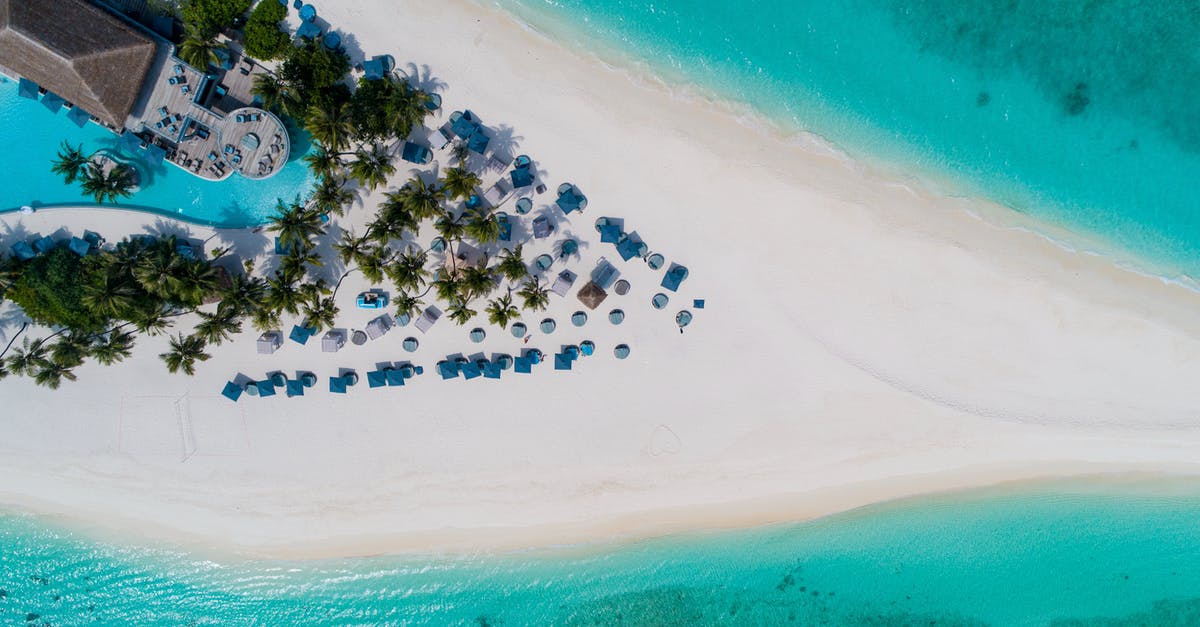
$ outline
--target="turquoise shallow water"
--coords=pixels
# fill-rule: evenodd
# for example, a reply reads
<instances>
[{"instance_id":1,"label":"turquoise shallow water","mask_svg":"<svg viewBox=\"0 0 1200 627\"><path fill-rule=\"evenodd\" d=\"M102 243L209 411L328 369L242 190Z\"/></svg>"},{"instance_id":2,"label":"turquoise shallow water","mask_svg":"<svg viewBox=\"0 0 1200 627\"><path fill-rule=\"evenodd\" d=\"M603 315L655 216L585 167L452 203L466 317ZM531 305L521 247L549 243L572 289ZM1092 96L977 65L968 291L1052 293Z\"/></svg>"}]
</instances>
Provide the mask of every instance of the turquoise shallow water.
<instances>
[{"instance_id":1,"label":"turquoise shallow water","mask_svg":"<svg viewBox=\"0 0 1200 627\"><path fill-rule=\"evenodd\" d=\"M85 151L116 150L116 136L100 126L89 124L81 129L69 121L64 110L53 116L40 102L18 97L16 82L0 76L0 145L5 147L0 153L0 213L24 206L95 204L94 200L81 194L78 184L68 186L49 170L62 141L83 146ZM300 159L308 142L307 137L294 138L292 159L275 175L259 182L234 175L220 182L205 181L169 164L151 167L143 161L136 162L144 178L141 190L117 205L142 209L203 224L232 227L263 224L274 211L277 197L289 200L311 188L314 180Z\"/></svg>"},{"instance_id":2,"label":"turquoise shallow water","mask_svg":"<svg viewBox=\"0 0 1200 627\"><path fill-rule=\"evenodd\" d=\"M626 545L451 558L384 557L314 562L221 562L166 549L122 548L48 526L28 516L0 516L0 624L21 624L33 613L37 624L221 624L646 625L815 625L1189 625L1200 618L1200 484L1097 486L1061 484L925 498L877 506L807 523L745 531L681 536Z\"/></svg>"},{"instance_id":3,"label":"turquoise shallow water","mask_svg":"<svg viewBox=\"0 0 1200 627\"><path fill-rule=\"evenodd\" d=\"M701 86L707 93L748 105L786 128L816 131L855 156L893 165L896 172L916 172L971 194L983 194L1036 217L1104 242L1111 253L1128 252L1158 272L1200 277L1200 195L1194 182L1200 170L1200 117L1196 113L1200 66L1196 35L1200 28L1200 3L1195 0L838 0L747 0L491 0L554 38L594 50L620 65L632 64L675 82Z\"/></svg>"}]
</instances>

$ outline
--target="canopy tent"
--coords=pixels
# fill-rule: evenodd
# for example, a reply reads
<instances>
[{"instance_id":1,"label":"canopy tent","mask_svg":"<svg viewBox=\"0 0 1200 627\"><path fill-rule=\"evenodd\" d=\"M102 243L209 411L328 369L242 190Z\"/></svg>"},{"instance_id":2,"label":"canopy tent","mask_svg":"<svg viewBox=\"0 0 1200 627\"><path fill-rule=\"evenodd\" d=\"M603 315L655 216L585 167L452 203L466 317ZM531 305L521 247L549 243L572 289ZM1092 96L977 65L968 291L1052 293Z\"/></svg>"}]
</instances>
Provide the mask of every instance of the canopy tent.
<instances>
[{"instance_id":1,"label":"canopy tent","mask_svg":"<svg viewBox=\"0 0 1200 627\"><path fill-rule=\"evenodd\" d=\"M273 354L282 344L281 333L274 331L269 331L261 335L257 341L257 354Z\"/></svg>"},{"instance_id":2,"label":"canopy tent","mask_svg":"<svg viewBox=\"0 0 1200 627\"><path fill-rule=\"evenodd\" d=\"M518 189L524 187L531 186L534 181L534 175L531 167L518 167L513 170L510 175L513 187Z\"/></svg>"},{"instance_id":3,"label":"canopy tent","mask_svg":"<svg viewBox=\"0 0 1200 627\"><path fill-rule=\"evenodd\" d=\"M337 330L331 330L326 332L322 339L322 352L327 352L331 353L338 352L344 345L346 341L346 337L345 332Z\"/></svg>"},{"instance_id":4,"label":"canopy tent","mask_svg":"<svg viewBox=\"0 0 1200 627\"><path fill-rule=\"evenodd\" d=\"M565 296L577 278L576 275L569 270L564 270L559 273L551 287L550 291L560 296Z\"/></svg>"}]
</instances>

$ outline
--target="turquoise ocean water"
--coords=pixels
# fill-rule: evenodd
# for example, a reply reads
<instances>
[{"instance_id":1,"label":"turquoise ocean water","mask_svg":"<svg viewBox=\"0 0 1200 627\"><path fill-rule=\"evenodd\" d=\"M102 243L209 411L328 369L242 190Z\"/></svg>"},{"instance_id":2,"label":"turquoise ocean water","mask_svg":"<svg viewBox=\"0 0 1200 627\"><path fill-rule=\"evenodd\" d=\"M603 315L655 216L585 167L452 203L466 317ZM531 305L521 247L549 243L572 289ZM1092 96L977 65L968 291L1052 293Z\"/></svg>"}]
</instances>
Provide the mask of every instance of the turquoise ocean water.
<instances>
[{"instance_id":1,"label":"turquoise ocean water","mask_svg":"<svg viewBox=\"0 0 1200 627\"><path fill-rule=\"evenodd\" d=\"M1200 485L1097 487L1060 485L931 497L880 505L806 523L744 531L680 536L625 545L534 551L495 556L423 558L384 557L312 562L225 562L170 550L120 547L49 526L27 516L0 516L0 624L276 625L339 624L519 625L1195 625L1200 617Z\"/></svg>"},{"instance_id":2,"label":"turquoise ocean water","mask_svg":"<svg viewBox=\"0 0 1200 627\"><path fill-rule=\"evenodd\" d=\"M82 146L86 152L105 150L131 157L118 149L115 134L93 123L80 128L67 119L65 109L54 115L39 102L18 97L16 82L0 76L0 147L0 212L14 210L24 205L41 206L94 204L94 199L82 195L78 185L67 186L49 170L63 140ZM293 137L293 153L290 160L277 174L266 180L254 181L235 175L218 182L206 181L166 163L152 167L143 161L134 160L144 179L142 189L117 205L145 210L204 224L233 227L263 224L274 211L277 197L290 200L312 188L313 179L300 159L309 140L301 134Z\"/></svg>"},{"instance_id":3,"label":"turquoise ocean water","mask_svg":"<svg viewBox=\"0 0 1200 627\"><path fill-rule=\"evenodd\" d=\"M654 73L672 83L700 86L705 94L744 104L789 130L805 129L825 137L854 156L949 185L945 189L990 197L1021 211L1103 243L1103 248L1162 274L1200 277L1200 119L1196 106L1200 88L1200 2L1193 0L754 0L488 0L553 38L594 50L611 63Z\"/></svg>"}]
</instances>

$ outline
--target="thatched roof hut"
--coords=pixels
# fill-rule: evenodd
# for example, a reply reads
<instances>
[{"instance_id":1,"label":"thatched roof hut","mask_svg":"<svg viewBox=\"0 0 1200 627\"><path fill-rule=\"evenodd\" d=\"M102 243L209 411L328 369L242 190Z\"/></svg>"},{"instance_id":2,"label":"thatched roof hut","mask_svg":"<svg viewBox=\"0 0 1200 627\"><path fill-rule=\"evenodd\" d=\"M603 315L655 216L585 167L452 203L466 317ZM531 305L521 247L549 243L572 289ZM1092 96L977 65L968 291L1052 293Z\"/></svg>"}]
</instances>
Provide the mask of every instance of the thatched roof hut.
<instances>
[{"instance_id":1,"label":"thatched roof hut","mask_svg":"<svg viewBox=\"0 0 1200 627\"><path fill-rule=\"evenodd\" d=\"M607 295L606 291L593 281L590 281L578 291L577 297L582 303L590 309L594 310L606 299Z\"/></svg>"},{"instance_id":2,"label":"thatched roof hut","mask_svg":"<svg viewBox=\"0 0 1200 627\"><path fill-rule=\"evenodd\" d=\"M99 7L85 0L0 0L0 65L5 71L33 81L88 112L114 128L121 129L136 103L156 53L155 43L146 35Z\"/></svg>"}]
</instances>

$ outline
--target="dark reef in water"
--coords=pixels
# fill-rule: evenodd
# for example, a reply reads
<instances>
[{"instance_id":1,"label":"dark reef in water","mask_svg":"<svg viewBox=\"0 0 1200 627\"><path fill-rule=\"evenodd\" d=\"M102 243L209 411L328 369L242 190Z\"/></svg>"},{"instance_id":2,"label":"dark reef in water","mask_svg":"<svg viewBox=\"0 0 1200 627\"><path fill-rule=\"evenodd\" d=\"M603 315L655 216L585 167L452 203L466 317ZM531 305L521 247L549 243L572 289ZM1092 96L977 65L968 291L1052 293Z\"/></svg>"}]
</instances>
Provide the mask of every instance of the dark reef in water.
<instances>
[{"instance_id":1,"label":"dark reef in water","mask_svg":"<svg viewBox=\"0 0 1200 627\"><path fill-rule=\"evenodd\" d=\"M1080 81L1064 98L1064 108L1069 115L1076 116L1082 114L1090 103L1088 95L1088 85Z\"/></svg>"},{"instance_id":2,"label":"dark reef in water","mask_svg":"<svg viewBox=\"0 0 1200 627\"><path fill-rule=\"evenodd\" d=\"M980 91L976 99L976 107L982 107L986 106L990 103L991 97L989 93L985 91Z\"/></svg>"}]
</instances>

